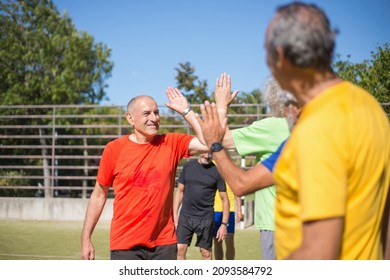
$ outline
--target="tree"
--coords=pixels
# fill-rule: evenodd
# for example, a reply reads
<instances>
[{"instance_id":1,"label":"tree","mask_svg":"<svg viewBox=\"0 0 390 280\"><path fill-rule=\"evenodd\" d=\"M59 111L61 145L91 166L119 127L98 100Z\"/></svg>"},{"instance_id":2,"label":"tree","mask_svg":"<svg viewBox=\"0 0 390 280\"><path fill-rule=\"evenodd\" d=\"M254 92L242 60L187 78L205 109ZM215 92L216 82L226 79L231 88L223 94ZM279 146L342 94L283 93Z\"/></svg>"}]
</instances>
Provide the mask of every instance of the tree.
<instances>
[{"instance_id":1,"label":"tree","mask_svg":"<svg viewBox=\"0 0 390 280\"><path fill-rule=\"evenodd\" d=\"M111 50L101 43L95 43L93 37L85 32L78 32L67 14L61 16L51 0L7 0L1 3L0 23L0 92L2 96L0 103L4 105L46 104L94 104L98 103L106 98L105 90L107 86L104 81L110 76L113 65L109 60Z\"/></svg>"},{"instance_id":2,"label":"tree","mask_svg":"<svg viewBox=\"0 0 390 280\"><path fill-rule=\"evenodd\" d=\"M369 92L381 103L390 103L390 51L389 44L385 43L382 47L378 47L377 52L371 51L371 60L366 60L361 63L352 64L349 60L345 61L340 60L340 57L334 64L334 69L341 78L352 82L360 86ZM388 105L384 108L387 113L390 113L390 107Z\"/></svg>"},{"instance_id":3,"label":"tree","mask_svg":"<svg viewBox=\"0 0 390 280\"><path fill-rule=\"evenodd\" d=\"M0 105L39 105L62 104L97 104L107 98L105 90L107 86L104 81L110 76L114 64L109 60L111 50L102 43L95 43L94 38L86 32L78 32L67 14L61 15L51 0L6 0L0 2L0 97ZM44 159L42 162L33 162L37 165L41 165L44 177L45 196L51 196L47 188L51 184L49 178L53 176L49 157L51 151L46 148L51 140L50 134L54 132L43 129L52 120L48 119L27 119L22 122L20 118L3 120L8 127L24 124L36 125L38 139L22 139L24 145L41 145L41 153ZM17 108L12 112L16 115L33 115L34 107L28 107L31 109ZM51 108L47 107L41 114L51 115L55 113ZM32 150L25 151L15 150L13 154L37 152ZM11 139L7 144L14 145L18 143L18 139ZM64 123L57 124L66 124L67 120L60 120ZM9 160L10 165L17 164ZM80 123L85 122L81 118Z\"/></svg>"},{"instance_id":4,"label":"tree","mask_svg":"<svg viewBox=\"0 0 390 280\"><path fill-rule=\"evenodd\" d=\"M259 116L264 115L265 117L266 112L266 108L262 102L262 93L259 89L255 89L248 93L243 92L236 97L236 102L242 106L234 108L231 108L234 115L241 114L245 115L243 120L232 118L231 123L243 123L249 125L255 121L259 119ZM262 106L258 106L259 103Z\"/></svg>"},{"instance_id":5,"label":"tree","mask_svg":"<svg viewBox=\"0 0 390 280\"><path fill-rule=\"evenodd\" d=\"M195 68L191 66L190 62L183 63L179 63L179 68L174 68L177 72L177 76L175 77L177 81L177 85L178 89L182 90L187 99L189 103L195 104L199 104L204 102L208 98L207 89L208 84L206 80L198 80L198 76L194 75Z\"/></svg>"},{"instance_id":6,"label":"tree","mask_svg":"<svg viewBox=\"0 0 390 280\"><path fill-rule=\"evenodd\" d=\"M190 61L185 63L179 63L179 67L174 69L178 72L176 77L178 88L185 91L183 93L191 104L202 104L206 99L213 100L214 98L214 91L209 96L207 93L207 80L200 81L195 73L195 67L191 66ZM229 111L231 111L229 115L235 117L230 117L228 122L230 125L243 124L241 123L249 124L258 119L258 116L265 113L265 108L259 112L259 107L254 104L259 104L261 100L261 92L259 89L255 89L249 93L243 92L235 98L234 104L239 104L236 106L232 106ZM246 106L249 104L253 106Z\"/></svg>"}]
</instances>

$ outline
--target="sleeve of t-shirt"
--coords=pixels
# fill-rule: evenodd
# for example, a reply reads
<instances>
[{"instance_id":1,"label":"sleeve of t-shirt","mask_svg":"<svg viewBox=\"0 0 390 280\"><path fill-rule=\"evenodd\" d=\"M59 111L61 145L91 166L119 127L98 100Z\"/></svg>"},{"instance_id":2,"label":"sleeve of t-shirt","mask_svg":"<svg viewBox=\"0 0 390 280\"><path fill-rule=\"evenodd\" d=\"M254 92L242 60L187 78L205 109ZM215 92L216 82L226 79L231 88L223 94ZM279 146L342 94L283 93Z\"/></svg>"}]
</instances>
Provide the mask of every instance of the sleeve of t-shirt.
<instances>
[{"instance_id":1,"label":"sleeve of t-shirt","mask_svg":"<svg viewBox=\"0 0 390 280\"><path fill-rule=\"evenodd\" d=\"M237 151L240 156L252 155L254 154L260 159L264 155L270 154L275 151L280 144L282 140L287 139L289 132L287 122L285 118L268 118L253 122L250 126L232 130L232 135L235 145Z\"/></svg>"},{"instance_id":2,"label":"sleeve of t-shirt","mask_svg":"<svg viewBox=\"0 0 390 280\"><path fill-rule=\"evenodd\" d=\"M186 158L190 157L189 150L189 145L192 139L196 137L192 135L183 134L179 133L168 133L167 135L172 142L175 143L176 143L178 151L179 151L179 157L181 158L185 157Z\"/></svg>"},{"instance_id":3,"label":"sleeve of t-shirt","mask_svg":"<svg viewBox=\"0 0 390 280\"><path fill-rule=\"evenodd\" d=\"M273 153L267 158L261 162L270 172L273 172L274 167L277 161L284 146L287 140L283 141L276 151Z\"/></svg>"},{"instance_id":4,"label":"sleeve of t-shirt","mask_svg":"<svg viewBox=\"0 0 390 280\"><path fill-rule=\"evenodd\" d=\"M217 187L220 193L221 192L226 192L226 185L225 181L219 173L217 172L218 181L217 182Z\"/></svg>"},{"instance_id":5,"label":"sleeve of t-shirt","mask_svg":"<svg viewBox=\"0 0 390 280\"><path fill-rule=\"evenodd\" d=\"M104 149L100 160L97 178L98 183L104 186L111 186L113 182L114 177L113 176L115 164L116 160L112 160L116 158L115 149L112 149L112 144L108 143L105 147Z\"/></svg>"}]
</instances>

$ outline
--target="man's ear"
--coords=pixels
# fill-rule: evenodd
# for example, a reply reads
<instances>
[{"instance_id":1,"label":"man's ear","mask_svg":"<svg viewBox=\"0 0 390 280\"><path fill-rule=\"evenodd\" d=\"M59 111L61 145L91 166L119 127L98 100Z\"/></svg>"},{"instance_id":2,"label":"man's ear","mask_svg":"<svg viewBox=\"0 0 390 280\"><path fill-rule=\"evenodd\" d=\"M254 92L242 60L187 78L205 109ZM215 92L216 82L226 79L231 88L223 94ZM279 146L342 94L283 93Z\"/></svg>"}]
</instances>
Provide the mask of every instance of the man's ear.
<instances>
[{"instance_id":1,"label":"man's ear","mask_svg":"<svg viewBox=\"0 0 390 280\"><path fill-rule=\"evenodd\" d=\"M275 66L278 70L279 69L285 66L286 61L286 57L285 56L284 51L281 47L277 47L276 50L276 57Z\"/></svg>"},{"instance_id":2,"label":"man's ear","mask_svg":"<svg viewBox=\"0 0 390 280\"><path fill-rule=\"evenodd\" d=\"M131 126L135 125L134 124L134 122L133 117L130 112L126 112L126 116L125 114L126 119Z\"/></svg>"},{"instance_id":3,"label":"man's ear","mask_svg":"<svg viewBox=\"0 0 390 280\"><path fill-rule=\"evenodd\" d=\"M281 73L287 74L292 75L290 74L295 74L298 69L299 71L299 68L292 64L290 60L286 57L285 51L280 47L276 48L276 55L275 64L275 69Z\"/></svg>"}]
</instances>

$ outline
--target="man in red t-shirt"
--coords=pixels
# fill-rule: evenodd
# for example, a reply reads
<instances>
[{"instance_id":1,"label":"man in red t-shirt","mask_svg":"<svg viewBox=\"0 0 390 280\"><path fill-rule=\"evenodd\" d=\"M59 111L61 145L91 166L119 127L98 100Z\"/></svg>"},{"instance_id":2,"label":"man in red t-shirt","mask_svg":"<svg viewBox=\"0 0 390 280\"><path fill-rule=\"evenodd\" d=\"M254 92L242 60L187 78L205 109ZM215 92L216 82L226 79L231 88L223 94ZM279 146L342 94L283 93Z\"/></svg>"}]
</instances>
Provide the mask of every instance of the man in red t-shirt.
<instances>
[{"instance_id":1,"label":"man in red t-shirt","mask_svg":"<svg viewBox=\"0 0 390 280\"><path fill-rule=\"evenodd\" d=\"M95 251L90 238L98 221L106 201L109 188L112 186L115 194L113 215L110 232L110 243L111 259L128 259L132 260L155 259L177 259L177 243L172 209L173 205L173 193L177 166L182 158L208 151L207 147L196 137L189 135L176 133L158 134L160 122L159 110L157 104L151 96L139 96L132 99L128 104L127 108L126 119L133 128L133 133L121 137L108 143L103 152L100 163L95 187L91 195L86 213L81 240L81 259L95 259ZM181 111L188 123L196 128L196 117L183 96L172 88L168 88L167 93L171 103L167 104L168 107Z\"/></svg>"}]
</instances>

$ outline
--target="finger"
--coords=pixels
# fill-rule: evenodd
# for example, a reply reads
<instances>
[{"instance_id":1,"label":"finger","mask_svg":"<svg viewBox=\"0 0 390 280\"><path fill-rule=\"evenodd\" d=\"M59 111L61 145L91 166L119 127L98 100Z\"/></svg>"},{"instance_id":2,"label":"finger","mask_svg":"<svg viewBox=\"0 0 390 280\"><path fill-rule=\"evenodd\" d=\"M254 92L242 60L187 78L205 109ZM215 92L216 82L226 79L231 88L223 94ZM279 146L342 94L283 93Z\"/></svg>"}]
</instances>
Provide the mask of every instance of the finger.
<instances>
[{"instance_id":1,"label":"finger","mask_svg":"<svg viewBox=\"0 0 390 280\"><path fill-rule=\"evenodd\" d=\"M219 86L220 88L223 84L224 77L224 73L223 72L220 76L219 81Z\"/></svg>"},{"instance_id":2,"label":"finger","mask_svg":"<svg viewBox=\"0 0 390 280\"><path fill-rule=\"evenodd\" d=\"M205 105L203 104L200 105L200 110L202 115L202 119L198 114L197 117L198 121L203 124L205 117L207 114L205 107Z\"/></svg>"},{"instance_id":3,"label":"finger","mask_svg":"<svg viewBox=\"0 0 390 280\"><path fill-rule=\"evenodd\" d=\"M210 104L209 102L208 105L207 104L206 108L208 115L208 121L212 124L214 124L215 121L218 121L218 114L216 115L214 114L214 111L218 110L216 108L216 104L213 102Z\"/></svg>"},{"instance_id":4,"label":"finger","mask_svg":"<svg viewBox=\"0 0 390 280\"><path fill-rule=\"evenodd\" d=\"M176 97L176 93L174 88L173 87L169 87L168 90L170 94L170 95L172 98L172 99Z\"/></svg>"},{"instance_id":5,"label":"finger","mask_svg":"<svg viewBox=\"0 0 390 280\"><path fill-rule=\"evenodd\" d=\"M181 97L182 95L182 94L179 89L175 88L173 90L175 97Z\"/></svg>"},{"instance_id":6,"label":"finger","mask_svg":"<svg viewBox=\"0 0 390 280\"><path fill-rule=\"evenodd\" d=\"M216 236L218 241L220 241L218 242L222 241L222 236L218 230L217 236Z\"/></svg>"},{"instance_id":7,"label":"finger","mask_svg":"<svg viewBox=\"0 0 390 280\"><path fill-rule=\"evenodd\" d=\"M211 103L207 100L206 100L203 105L204 105L203 107L203 111L201 110L203 118L205 122L210 121L212 121L212 110L210 104ZM201 108L202 110L202 107Z\"/></svg>"},{"instance_id":8,"label":"finger","mask_svg":"<svg viewBox=\"0 0 390 280\"><path fill-rule=\"evenodd\" d=\"M212 120L219 121L219 117L217 108L215 103L212 103L210 107L210 110L212 111L208 112L212 115Z\"/></svg>"},{"instance_id":9,"label":"finger","mask_svg":"<svg viewBox=\"0 0 390 280\"><path fill-rule=\"evenodd\" d=\"M167 96L169 97L170 96L170 92L168 87L166 90L167 91L165 91Z\"/></svg>"},{"instance_id":10,"label":"finger","mask_svg":"<svg viewBox=\"0 0 390 280\"><path fill-rule=\"evenodd\" d=\"M168 97L170 100L174 99L174 95L175 95L173 91L173 88L172 87L168 87L166 90L166 93Z\"/></svg>"},{"instance_id":11,"label":"finger","mask_svg":"<svg viewBox=\"0 0 390 280\"><path fill-rule=\"evenodd\" d=\"M204 121L201 116L197 113L195 113L195 116L197 120L200 125L202 130L204 129ZM204 105L202 104L201 103L200 108L201 111L204 110Z\"/></svg>"},{"instance_id":12,"label":"finger","mask_svg":"<svg viewBox=\"0 0 390 280\"><path fill-rule=\"evenodd\" d=\"M225 86L227 85L227 75L225 72L223 75L223 84L222 82L223 86Z\"/></svg>"},{"instance_id":13,"label":"finger","mask_svg":"<svg viewBox=\"0 0 390 280\"><path fill-rule=\"evenodd\" d=\"M240 91L239 90L235 90L232 94L231 97L232 95L232 99L236 99L235 98L238 94Z\"/></svg>"},{"instance_id":14,"label":"finger","mask_svg":"<svg viewBox=\"0 0 390 280\"><path fill-rule=\"evenodd\" d=\"M226 79L226 83L229 88L230 88L231 84L231 76L229 75L227 75Z\"/></svg>"}]
</instances>

